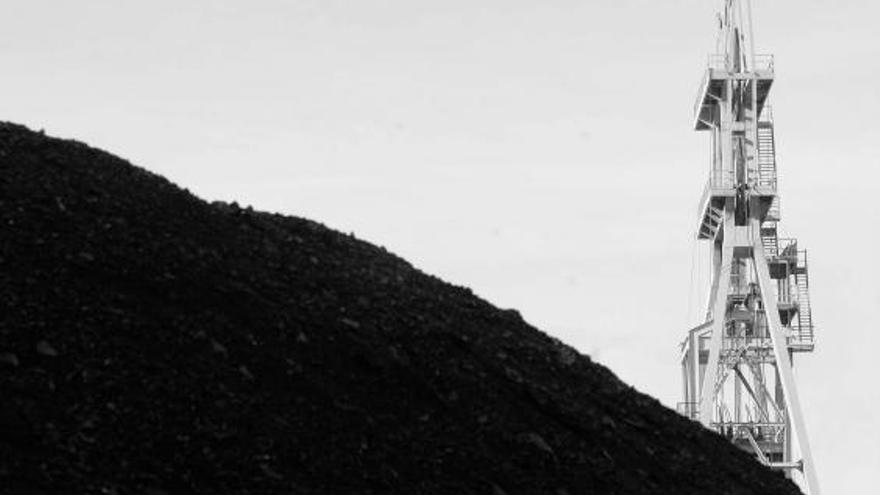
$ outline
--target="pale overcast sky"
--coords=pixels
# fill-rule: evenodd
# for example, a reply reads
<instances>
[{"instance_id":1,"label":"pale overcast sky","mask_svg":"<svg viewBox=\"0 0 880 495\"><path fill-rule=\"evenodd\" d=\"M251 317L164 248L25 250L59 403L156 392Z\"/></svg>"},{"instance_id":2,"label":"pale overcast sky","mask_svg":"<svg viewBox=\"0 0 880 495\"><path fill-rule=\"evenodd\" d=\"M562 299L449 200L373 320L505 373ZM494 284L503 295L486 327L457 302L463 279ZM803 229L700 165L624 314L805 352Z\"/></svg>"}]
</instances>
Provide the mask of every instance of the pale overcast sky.
<instances>
[{"instance_id":1,"label":"pale overcast sky","mask_svg":"<svg viewBox=\"0 0 880 495\"><path fill-rule=\"evenodd\" d=\"M307 217L389 248L424 270L474 290L499 306L518 308L529 322L610 366L622 378L673 407L679 399L678 345L704 298L692 284L696 204L706 178L709 138L691 130L691 109L707 55L714 46L715 12L721 2L710 0L492 0L84 1L4 0L0 26L0 118L98 146L167 177L207 199L235 200L263 209ZM799 358L796 372L820 478L825 494L871 493L880 463L880 399L871 379L880 371L878 326L871 318L880 303L880 272L872 260L878 240L880 73L880 8L872 1L753 0L758 52L776 54L777 81L771 94L777 126L784 229L809 249L813 311L818 327L816 353Z\"/></svg>"}]
</instances>

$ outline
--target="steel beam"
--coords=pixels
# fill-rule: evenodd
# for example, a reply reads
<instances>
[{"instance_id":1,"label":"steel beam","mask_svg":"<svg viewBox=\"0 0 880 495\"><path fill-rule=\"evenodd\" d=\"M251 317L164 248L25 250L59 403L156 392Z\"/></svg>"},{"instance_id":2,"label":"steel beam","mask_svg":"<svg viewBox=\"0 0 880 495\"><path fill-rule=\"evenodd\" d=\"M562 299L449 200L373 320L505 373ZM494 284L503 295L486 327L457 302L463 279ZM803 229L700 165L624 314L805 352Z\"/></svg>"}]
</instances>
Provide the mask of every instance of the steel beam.
<instances>
[{"instance_id":1,"label":"steel beam","mask_svg":"<svg viewBox=\"0 0 880 495\"><path fill-rule=\"evenodd\" d=\"M727 199L725 206L723 226L724 230L724 237L721 241L721 252L720 261L717 265L713 282L714 302L712 333L709 341L708 358L702 384L699 414L701 423L708 428L711 424L714 411L715 392L724 327L730 281L730 273L734 248L732 243L724 241L732 239L732 231L734 223L733 199Z\"/></svg>"},{"instance_id":2,"label":"steel beam","mask_svg":"<svg viewBox=\"0 0 880 495\"><path fill-rule=\"evenodd\" d=\"M819 486L798 394L793 375L792 363L787 345L787 341L780 318L762 242L759 234L753 246L753 255L757 277L768 319L770 334L786 407L793 430L794 435L797 439L803 466L803 472L809 495L820 495ZM753 218L752 223L754 231L760 233L760 222Z\"/></svg>"}]
</instances>

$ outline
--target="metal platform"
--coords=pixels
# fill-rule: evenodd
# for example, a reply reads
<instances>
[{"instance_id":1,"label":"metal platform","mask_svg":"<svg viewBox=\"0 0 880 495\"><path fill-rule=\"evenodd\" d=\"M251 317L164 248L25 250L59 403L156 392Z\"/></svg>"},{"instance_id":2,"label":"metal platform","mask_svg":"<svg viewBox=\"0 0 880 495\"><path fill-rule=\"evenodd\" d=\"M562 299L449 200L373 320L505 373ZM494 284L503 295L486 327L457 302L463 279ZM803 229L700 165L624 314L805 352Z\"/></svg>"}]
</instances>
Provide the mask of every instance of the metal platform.
<instances>
[{"instance_id":1,"label":"metal platform","mask_svg":"<svg viewBox=\"0 0 880 495\"><path fill-rule=\"evenodd\" d=\"M694 106L694 129L698 131L711 130L714 117L713 113L717 102L723 99L727 81L748 79L757 81L757 93L758 113L760 117L767 100L775 77L775 60L773 55L755 55L753 63L755 68L747 74L739 73L732 68L734 65L727 55L723 54L708 55L708 61L704 76L701 82Z\"/></svg>"}]
</instances>

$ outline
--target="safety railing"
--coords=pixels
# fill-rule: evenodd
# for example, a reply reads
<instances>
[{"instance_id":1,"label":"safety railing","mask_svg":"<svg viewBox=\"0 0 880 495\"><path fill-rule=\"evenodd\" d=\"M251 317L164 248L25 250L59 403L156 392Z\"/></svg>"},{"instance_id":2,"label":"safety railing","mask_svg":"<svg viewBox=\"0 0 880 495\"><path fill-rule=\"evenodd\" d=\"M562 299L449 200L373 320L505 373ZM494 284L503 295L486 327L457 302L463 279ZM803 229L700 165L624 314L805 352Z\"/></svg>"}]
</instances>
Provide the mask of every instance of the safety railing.
<instances>
[{"instance_id":1,"label":"safety railing","mask_svg":"<svg viewBox=\"0 0 880 495\"><path fill-rule=\"evenodd\" d=\"M764 70L775 71L775 56L771 54L756 54L754 58L754 65L756 70Z\"/></svg>"},{"instance_id":2,"label":"safety railing","mask_svg":"<svg viewBox=\"0 0 880 495\"><path fill-rule=\"evenodd\" d=\"M804 270L806 270L808 266L807 259L807 250L805 249L798 250L797 268Z\"/></svg>"},{"instance_id":3,"label":"safety railing","mask_svg":"<svg viewBox=\"0 0 880 495\"><path fill-rule=\"evenodd\" d=\"M806 326L802 327L793 328L792 334L788 339L788 345L802 347L813 346L815 342L814 335L814 331L812 326Z\"/></svg>"},{"instance_id":4,"label":"safety railing","mask_svg":"<svg viewBox=\"0 0 880 495\"><path fill-rule=\"evenodd\" d=\"M702 192L698 206L697 216L701 218L704 213L709 197L715 189L732 189L736 187L736 181L733 171L712 170Z\"/></svg>"},{"instance_id":5,"label":"safety railing","mask_svg":"<svg viewBox=\"0 0 880 495\"><path fill-rule=\"evenodd\" d=\"M703 98L709 84L711 70L733 72L733 66L727 54L711 54L707 56L707 70L697 90L693 111L694 118L699 118L703 104ZM752 61L746 59L746 66L739 72L769 71L772 72L775 70L775 59L773 55L769 54L760 54L755 56Z\"/></svg>"},{"instance_id":6,"label":"safety railing","mask_svg":"<svg viewBox=\"0 0 880 495\"><path fill-rule=\"evenodd\" d=\"M759 352L764 350L768 353L772 353L772 341L769 332L769 328L765 325L742 330L732 327L727 329L725 337L722 342L722 350L726 352L739 351Z\"/></svg>"},{"instance_id":7,"label":"safety railing","mask_svg":"<svg viewBox=\"0 0 880 495\"><path fill-rule=\"evenodd\" d=\"M792 261L796 261L799 256L804 250L797 250L797 238L777 238L776 245L772 246L764 245L765 251L765 256L769 258L778 258L783 257L788 258Z\"/></svg>"},{"instance_id":8,"label":"safety railing","mask_svg":"<svg viewBox=\"0 0 880 495\"><path fill-rule=\"evenodd\" d=\"M762 442L777 443L781 441L785 426L785 422L775 421L757 421L753 422L713 422L711 426L716 432L730 439L746 438L750 435L757 442Z\"/></svg>"},{"instance_id":9,"label":"safety railing","mask_svg":"<svg viewBox=\"0 0 880 495\"><path fill-rule=\"evenodd\" d=\"M759 176L749 181L750 185L754 186L759 187L761 191L766 192L768 189L775 192L777 188L778 181L776 177L765 174Z\"/></svg>"},{"instance_id":10,"label":"safety railing","mask_svg":"<svg viewBox=\"0 0 880 495\"><path fill-rule=\"evenodd\" d=\"M771 204L768 210L765 223L768 222L778 222L781 218L781 201L779 196L774 196Z\"/></svg>"},{"instance_id":11,"label":"safety railing","mask_svg":"<svg viewBox=\"0 0 880 495\"><path fill-rule=\"evenodd\" d=\"M759 123L768 123L772 124L774 120L773 115L773 108L769 105L764 105L760 114L759 119Z\"/></svg>"},{"instance_id":12,"label":"safety railing","mask_svg":"<svg viewBox=\"0 0 880 495\"><path fill-rule=\"evenodd\" d=\"M773 352L773 343L769 325L763 313L759 313L751 325L740 326L732 324L726 326L721 348L723 353L742 352L761 353L769 359ZM812 323L803 323L797 315L788 324L782 328L783 335L785 335L788 346L811 346L814 341L814 333ZM799 297L793 295L791 301L778 301L782 303L797 301L800 306ZM808 308L799 307L799 311L808 310Z\"/></svg>"},{"instance_id":13,"label":"safety railing","mask_svg":"<svg viewBox=\"0 0 880 495\"><path fill-rule=\"evenodd\" d=\"M709 75L709 71L706 71L701 81L694 99L693 117L697 120L700 116L704 101L704 93L706 92L710 74Z\"/></svg>"},{"instance_id":14,"label":"safety railing","mask_svg":"<svg viewBox=\"0 0 880 495\"><path fill-rule=\"evenodd\" d=\"M775 57L771 54L756 54L753 60L745 59L745 67L741 72L754 71L758 70L763 71L773 71L775 68ZM708 68L715 70L722 70L733 71L733 66L732 59L726 54L710 54L708 57Z\"/></svg>"}]
</instances>

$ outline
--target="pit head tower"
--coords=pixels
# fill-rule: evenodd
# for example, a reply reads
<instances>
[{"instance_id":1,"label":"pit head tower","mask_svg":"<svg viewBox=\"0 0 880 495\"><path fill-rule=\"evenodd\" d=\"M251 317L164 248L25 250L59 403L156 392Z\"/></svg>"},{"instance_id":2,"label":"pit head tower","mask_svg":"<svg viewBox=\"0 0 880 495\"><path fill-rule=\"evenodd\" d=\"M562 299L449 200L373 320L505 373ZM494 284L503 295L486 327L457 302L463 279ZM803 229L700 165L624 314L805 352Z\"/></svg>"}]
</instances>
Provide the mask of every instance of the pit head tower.
<instances>
[{"instance_id":1,"label":"pit head tower","mask_svg":"<svg viewBox=\"0 0 880 495\"><path fill-rule=\"evenodd\" d=\"M710 140L709 176L698 206L696 238L712 244L712 281L707 298L704 323L688 331L682 346L683 401L678 406L682 413L721 434L771 468L782 470L809 495L819 495L816 473L793 372L794 357L814 350L814 329L810 306L807 255L794 238L779 238L780 204L778 189L773 116L767 100L776 75L773 56L755 54L750 0L722 0L715 54L709 56L707 68L694 106L694 129L708 133Z\"/></svg>"}]
</instances>

